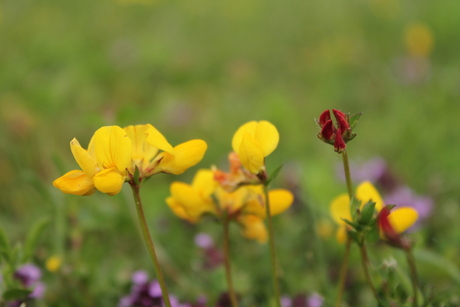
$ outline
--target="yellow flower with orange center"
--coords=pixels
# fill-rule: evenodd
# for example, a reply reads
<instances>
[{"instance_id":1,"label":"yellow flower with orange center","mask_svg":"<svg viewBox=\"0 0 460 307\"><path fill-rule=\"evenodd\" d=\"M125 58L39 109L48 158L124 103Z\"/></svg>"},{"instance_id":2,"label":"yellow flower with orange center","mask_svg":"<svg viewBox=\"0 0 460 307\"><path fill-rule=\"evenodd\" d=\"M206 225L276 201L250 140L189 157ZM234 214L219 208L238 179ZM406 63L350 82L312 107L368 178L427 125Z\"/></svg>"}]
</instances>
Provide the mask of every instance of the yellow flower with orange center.
<instances>
[{"instance_id":1,"label":"yellow flower with orange center","mask_svg":"<svg viewBox=\"0 0 460 307\"><path fill-rule=\"evenodd\" d=\"M265 208L265 198L262 186L243 186L232 192L228 192L218 185L214 179L214 174L213 170L203 169L198 171L190 185L182 182L172 182L170 189L172 195L165 200L175 215L192 223L198 222L204 214L210 214L220 218L225 217L236 221L242 228L244 236L249 239L254 239L260 242L265 242L267 238L267 233L263 221L266 217ZM284 189L270 190L268 195L270 203L271 213L272 216L280 213L289 208L293 201L293 197L292 193Z\"/></svg>"}]
</instances>

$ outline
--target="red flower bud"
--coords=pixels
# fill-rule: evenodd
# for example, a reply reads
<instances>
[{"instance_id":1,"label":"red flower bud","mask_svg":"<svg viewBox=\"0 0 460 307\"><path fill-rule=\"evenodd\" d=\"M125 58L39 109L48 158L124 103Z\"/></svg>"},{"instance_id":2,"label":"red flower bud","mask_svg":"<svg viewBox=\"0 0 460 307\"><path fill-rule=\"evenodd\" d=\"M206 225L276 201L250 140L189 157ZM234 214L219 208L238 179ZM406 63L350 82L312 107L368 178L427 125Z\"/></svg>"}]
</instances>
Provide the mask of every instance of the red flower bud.
<instances>
[{"instance_id":1,"label":"red flower bud","mask_svg":"<svg viewBox=\"0 0 460 307\"><path fill-rule=\"evenodd\" d=\"M346 114L336 109L332 109L332 113L333 113L336 120L336 127L331 118L331 114L329 110L322 112L317 122L321 129L320 133L317 134L318 138L324 142L334 146L334 150L339 153L344 152L346 148L346 144L350 141L357 135L352 132L353 128L351 127L349 115ZM355 126L358 119L361 114L357 114L352 116L353 127Z\"/></svg>"},{"instance_id":2,"label":"red flower bud","mask_svg":"<svg viewBox=\"0 0 460 307\"><path fill-rule=\"evenodd\" d=\"M384 206L379 213L377 219L378 226L381 231L390 244L396 247L404 249L410 249L410 244L409 240L405 240L399 233L397 233L391 224L388 217L390 213L392 206Z\"/></svg>"}]
</instances>

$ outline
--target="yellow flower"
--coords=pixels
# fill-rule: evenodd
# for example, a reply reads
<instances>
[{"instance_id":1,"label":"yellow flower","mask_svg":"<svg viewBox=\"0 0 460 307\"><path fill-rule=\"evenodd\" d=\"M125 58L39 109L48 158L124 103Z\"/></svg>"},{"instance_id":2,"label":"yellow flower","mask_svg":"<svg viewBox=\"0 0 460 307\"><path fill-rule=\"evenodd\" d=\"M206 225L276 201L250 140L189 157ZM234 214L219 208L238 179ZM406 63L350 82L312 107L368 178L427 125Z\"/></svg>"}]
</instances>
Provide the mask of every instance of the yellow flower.
<instances>
[{"instance_id":1,"label":"yellow flower","mask_svg":"<svg viewBox=\"0 0 460 307\"><path fill-rule=\"evenodd\" d=\"M154 158L153 162L157 164L154 173L161 172L175 174L181 174L191 167L195 165L201 161L207 148L207 145L205 141L197 139L188 141L180 144L174 147L171 146L160 132L149 124L146 130L147 135L146 142L151 145L163 151Z\"/></svg>"},{"instance_id":2,"label":"yellow flower","mask_svg":"<svg viewBox=\"0 0 460 307\"><path fill-rule=\"evenodd\" d=\"M404 37L406 48L409 54L415 56L424 57L428 57L433 49L434 43L434 39L433 34L431 30L427 25L420 23L415 23L408 26L405 30Z\"/></svg>"},{"instance_id":3,"label":"yellow flower","mask_svg":"<svg viewBox=\"0 0 460 307\"><path fill-rule=\"evenodd\" d=\"M337 233L337 240L340 242L344 242L347 237L348 224L342 220L344 219L352 221L352 216L350 210L350 199L347 193L337 196L331 203L330 210L333 219L339 226ZM366 181L357 186L355 198L360 201L360 210L369 202L376 202L375 209L379 212L383 209L384 203L380 195L374 186L370 182ZM398 233L400 233L406 230L415 223L416 217L413 221L413 211L416 215L416 210L411 208L404 207L402 208L395 208L389 216L390 221Z\"/></svg>"},{"instance_id":4,"label":"yellow flower","mask_svg":"<svg viewBox=\"0 0 460 307\"><path fill-rule=\"evenodd\" d=\"M251 173L256 175L265 170L265 166L264 159L276 149L279 141L279 133L274 125L267 121L255 122L257 121L251 121L241 126L236 132L233 137L232 144L233 150L239 155L242 165Z\"/></svg>"},{"instance_id":5,"label":"yellow flower","mask_svg":"<svg viewBox=\"0 0 460 307\"><path fill-rule=\"evenodd\" d=\"M227 218L231 220L235 220L242 228L244 236L249 239L255 239L261 242L265 242L267 237L265 227L262 220L266 218L265 207L265 199L262 186L244 186L232 192L225 191L213 178L213 171L201 169L197 172L191 185L181 182L173 182L170 188L171 192L171 196L166 199L167 204L176 216L194 223L198 222L203 215L207 213L214 215L220 218ZM293 201L293 196L291 192L283 189L276 189L269 192L269 196L271 215L279 214L289 208Z\"/></svg>"},{"instance_id":6,"label":"yellow flower","mask_svg":"<svg viewBox=\"0 0 460 307\"><path fill-rule=\"evenodd\" d=\"M62 261L61 257L55 255L48 258L45 265L48 271L52 272L56 272L60 267L62 265Z\"/></svg>"},{"instance_id":7,"label":"yellow flower","mask_svg":"<svg viewBox=\"0 0 460 307\"><path fill-rule=\"evenodd\" d=\"M94 193L95 189L107 194L112 195L119 193L126 178L126 170L131 162L131 141L127 136L124 130L117 126L107 126L97 130L89 143L88 150L82 148L77 139L74 138L70 143L70 147L73 155L81 170L72 170L54 181L53 185L65 193L77 195L89 195Z\"/></svg>"}]
</instances>

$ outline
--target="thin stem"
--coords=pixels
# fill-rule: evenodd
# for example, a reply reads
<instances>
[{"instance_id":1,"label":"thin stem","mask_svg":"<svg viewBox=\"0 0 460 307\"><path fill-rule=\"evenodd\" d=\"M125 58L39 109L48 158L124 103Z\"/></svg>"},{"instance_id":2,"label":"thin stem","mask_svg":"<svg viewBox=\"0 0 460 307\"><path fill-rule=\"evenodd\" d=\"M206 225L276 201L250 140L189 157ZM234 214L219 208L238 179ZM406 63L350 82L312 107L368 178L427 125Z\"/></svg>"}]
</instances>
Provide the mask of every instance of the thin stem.
<instances>
[{"instance_id":1,"label":"thin stem","mask_svg":"<svg viewBox=\"0 0 460 307\"><path fill-rule=\"evenodd\" d=\"M352 183L348 157L346 149L342 154L344 170L346 181L348 193L348 194L350 198L350 201L353 196L353 188Z\"/></svg>"},{"instance_id":2,"label":"thin stem","mask_svg":"<svg viewBox=\"0 0 460 307\"><path fill-rule=\"evenodd\" d=\"M150 255L154 268L162 293L163 300L166 307L171 307L168 291L164 279L156 254L153 242L149 231L144 212L139 191L141 187L133 182L131 185L138 215L140 225L143 236L145 243Z\"/></svg>"},{"instance_id":3,"label":"thin stem","mask_svg":"<svg viewBox=\"0 0 460 307\"><path fill-rule=\"evenodd\" d=\"M352 240L349 236L346 243L346 248L345 253L340 271L339 279L338 292L335 307L339 307L340 306L344 289L345 279L347 271L351 244Z\"/></svg>"},{"instance_id":4,"label":"thin stem","mask_svg":"<svg viewBox=\"0 0 460 307\"><path fill-rule=\"evenodd\" d=\"M268 187L264 184L265 205L266 211L266 215L268 227L269 240L271 260L272 279L274 290L276 303L278 307L281 307L280 294L278 279L278 268L276 250L274 238L274 234L272 221L270 208L270 204L268 194Z\"/></svg>"},{"instance_id":5,"label":"thin stem","mask_svg":"<svg viewBox=\"0 0 460 307\"><path fill-rule=\"evenodd\" d=\"M238 307L238 304L236 296L233 285L231 269L230 260L230 254L229 249L230 251L229 234L229 220L227 216L225 216L222 223L223 225L224 239L223 237L224 260L228 290L231 303L231 307Z\"/></svg>"},{"instance_id":6,"label":"thin stem","mask_svg":"<svg viewBox=\"0 0 460 307\"><path fill-rule=\"evenodd\" d=\"M366 280L374 295L374 296L378 302L379 301L379 297L375 287L374 287L368 268L369 261L366 247L364 243L363 242L360 246L361 256L362 260L362 264L366 279Z\"/></svg>"},{"instance_id":7,"label":"thin stem","mask_svg":"<svg viewBox=\"0 0 460 307\"><path fill-rule=\"evenodd\" d=\"M411 274L412 284L414 296L413 301L413 307L418 307L418 276L416 268L415 259L412 252L412 249L406 249L405 251Z\"/></svg>"}]
</instances>

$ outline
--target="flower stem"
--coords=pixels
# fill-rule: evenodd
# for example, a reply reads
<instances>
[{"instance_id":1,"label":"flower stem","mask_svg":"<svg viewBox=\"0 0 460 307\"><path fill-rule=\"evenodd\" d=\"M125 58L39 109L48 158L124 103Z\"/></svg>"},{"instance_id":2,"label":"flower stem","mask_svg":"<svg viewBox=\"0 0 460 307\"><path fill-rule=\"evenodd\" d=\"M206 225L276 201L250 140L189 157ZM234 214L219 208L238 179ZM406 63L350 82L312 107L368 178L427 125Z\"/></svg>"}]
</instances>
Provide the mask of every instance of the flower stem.
<instances>
[{"instance_id":1,"label":"flower stem","mask_svg":"<svg viewBox=\"0 0 460 307\"><path fill-rule=\"evenodd\" d=\"M230 260L230 254L229 249L230 251L229 232L229 220L227 216L226 215L223 219L223 231L224 239L223 237L224 260L228 290L231 303L231 307L238 307L238 304L236 296L233 285L231 269Z\"/></svg>"},{"instance_id":2,"label":"flower stem","mask_svg":"<svg viewBox=\"0 0 460 307\"><path fill-rule=\"evenodd\" d=\"M267 222L268 226L269 241L270 249L271 260L272 280L275 294L276 306L281 307L280 294L278 279L278 268L276 250L274 238L274 234L272 221L270 208L270 204L268 194L268 186L264 184L265 205Z\"/></svg>"},{"instance_id":3,"label":"flower stem","mask_svg":"<svg viewBox=\"0 0 460 307\"><path fill-rule=\"evenodd\" d=\"M346 181L348 193L348 194L350 198L350 201L353 196L353 188L352 183L348 157L346 149L342 154L344 170Z\"/></svg>"},{"instance_id":4,"label":"flower stem","mask_svg":"<svg viewBox=\"0 0 460 307\"><path fill-rule=\"evenodd\" d=\"M152 261L157 278L160 285L161 290L164 303L166 307L171 307L168 291L164 279L156 254L154 246L147 224L141 200L139 191L140 189L140 185L134 183L130 183L132 189L138 215L140 225L144 240Z\"/></svg>"},{"instance_id":5,"label":"flower stem","mask_svg":"<svg viewBox=\"0 0 460 307\"><path fill-rule=\"evenodd\" d=\"M348 262L352 238L348 236L344 258L342 262L342 266L341 266L339 279L338 292L335 306L337 307L340 306L347 272L348 266ZM346 181L348 194L351 202L353 195L353 188L352 183L348 157L346 150L342 152L344 171Z\"/></svg>"},{"instance_id":6,"label":"flower stem","mask_svg":"<svg viewBox=\"0 0 460 307\"><path fill-rule=\"evenodd\" d=\"M405 251L411 274L412 284L414 296L413 301L413 307L418 307L418 278L415 261L412 251L412 249L405 249Z\"/></svg>"},{"instance_id":7,"label":"flower stem","mask_svg":"<svg viewBox=\"0 0 460 307\"><path fill-rule=\"evenodd\" d=\"M364 242L358 246L360 246L363 270L365 274L366 280L373 293L373 294L377 301L378 302L380 301L379 298L378 294L373 284L369 271L368 267L369 261L366 247L364 243Z\"/></svg>"},{"instance_id":8,"label":"flower stem","mask_svg":"<svg viewBox=\"0 0 460 307\"><path fill-rule=\"evenodd\" d=\"M340 271L339 279L338 292L335 307L339 307L341 303L342 296L344 288L345 279L347 271L349 258L350 250L352 239L349 237L347 240L345 254L342 263Z\"/></svg>"}]
</instances>

